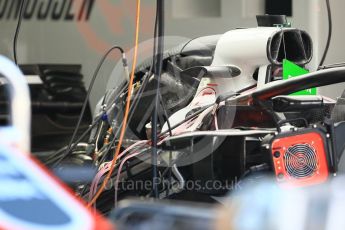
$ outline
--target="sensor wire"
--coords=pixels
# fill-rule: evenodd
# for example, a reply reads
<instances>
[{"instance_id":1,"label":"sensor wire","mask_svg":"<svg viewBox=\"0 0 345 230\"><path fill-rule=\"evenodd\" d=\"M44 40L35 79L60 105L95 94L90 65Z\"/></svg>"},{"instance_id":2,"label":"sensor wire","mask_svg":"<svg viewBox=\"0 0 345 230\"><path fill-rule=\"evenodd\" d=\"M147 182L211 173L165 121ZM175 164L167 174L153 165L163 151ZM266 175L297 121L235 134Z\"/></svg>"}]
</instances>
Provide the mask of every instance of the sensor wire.
<instances>
[{"instance_id":1,"label":"sensor wire","mask_svg":"<svg viewBox=\"0 0 345 230\"><path fill-rule=\"evenodd\" d=\"M129 81L127 98L125 110L122 127L121 126L121 131L118 144L115 153L114 157L111 163L110 169L105 179L102 184L102 185L93 198L89 203L87 206L90 208L97 200L100 196L104 190L110 179L116 165L117 158L119 154L124 137L127 125L128 117L131 104L131 97L132 93L135 70L137 62L138 50L139 39L140 21L140 16L141 0L137 0L136 15L136 24L135 41L134 54L132 68L131 76Z\"/></svg>"}]
</instances>

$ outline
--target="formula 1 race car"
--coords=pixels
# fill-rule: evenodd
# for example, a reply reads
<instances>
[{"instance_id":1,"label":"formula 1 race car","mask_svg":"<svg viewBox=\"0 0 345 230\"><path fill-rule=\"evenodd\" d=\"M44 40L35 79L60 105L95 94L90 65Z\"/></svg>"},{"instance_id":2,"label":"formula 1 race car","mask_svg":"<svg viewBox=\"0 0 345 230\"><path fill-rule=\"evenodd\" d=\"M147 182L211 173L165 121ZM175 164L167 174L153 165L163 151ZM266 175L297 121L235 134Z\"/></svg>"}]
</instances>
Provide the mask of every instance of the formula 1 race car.
<instances>
[{"instance_id":1,"label":"formula 1 race car","mask_svg":"<svg viewBox=\"0 0 345 230\"><path fill-rule=\"evenodd\" d=\"M262 175L272 175L280 186L302 187L321 184L329 180L342 169L341 157L344 150L345 111L342 105L345 95L340 96L338 101L313 93L318 87L345 82L345 67L325 66L318 70L310 73L303 68L311 61L313 54L312 38L303 30L273 24L253 28L232 30L223 34L197 38L164 53L163 69L160 82L159 109L157 114L159 131L157 135L158 143L157 147L153 146L151 141L152 129L151 121L156 95L154 89L157 83L152 76L152 60L147 60L135 69L135 86L130 100L132 105L126 134L121 146L120 154L114 159L113 154L115 150L122 124L128 86L127 79L123 79L122 83L107 92L94 113L93 123L84 135L72 145L68 154L57 154L66 151L66 147L50 158L48 166L61 171L67 164L90 165L97 168L97 174L90 183L75 181L70 183L77 193L87 201L92 200L106 180L105 188L98 198L94 206L106 215L117 205L119 200L131 197L170 199L190 201L216 202L217 198L248 184L259 182ZM289 66L303 72L303 76L296 76L296 71L289 71ZM157 159L152 159L152 151L157 151ZM91 133L87 141L81 141L87 136L87 132ZM305 95L297 97L302 91Z\"/></svg>"}]
</instances>

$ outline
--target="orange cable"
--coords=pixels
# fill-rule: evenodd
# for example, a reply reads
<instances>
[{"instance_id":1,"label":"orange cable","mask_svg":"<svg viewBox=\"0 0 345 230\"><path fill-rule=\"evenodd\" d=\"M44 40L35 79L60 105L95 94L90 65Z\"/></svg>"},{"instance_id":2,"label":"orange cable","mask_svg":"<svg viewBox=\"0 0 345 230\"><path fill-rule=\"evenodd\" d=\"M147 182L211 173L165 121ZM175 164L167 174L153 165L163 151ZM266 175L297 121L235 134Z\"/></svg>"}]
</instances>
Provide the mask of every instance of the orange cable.
<instances>
[{"instance_id":1,"label":"orange cable","mask_svg":"<svg viewBox=\"0 0 345 230\"><path fill-rule=\"evenodd\" d=\"M138 50L139 39L140 19L140 14L141 0L137 0L136 19L136 25L135 44L133 62L131 75L128 88L127 102L126 103L125 112L123 120L123 124L122 126L118 144L113 160L112 160L110 169L102 185L91 201L88 203L87 207L90 208L97 200L101 194L104 190L111 177L111 176L116 164L117 158L119 154L120 150L126 130L129 112L131 101L130 99L131 97L133 87L134 75L137 62Z\"/></svg>"}]
</instances>

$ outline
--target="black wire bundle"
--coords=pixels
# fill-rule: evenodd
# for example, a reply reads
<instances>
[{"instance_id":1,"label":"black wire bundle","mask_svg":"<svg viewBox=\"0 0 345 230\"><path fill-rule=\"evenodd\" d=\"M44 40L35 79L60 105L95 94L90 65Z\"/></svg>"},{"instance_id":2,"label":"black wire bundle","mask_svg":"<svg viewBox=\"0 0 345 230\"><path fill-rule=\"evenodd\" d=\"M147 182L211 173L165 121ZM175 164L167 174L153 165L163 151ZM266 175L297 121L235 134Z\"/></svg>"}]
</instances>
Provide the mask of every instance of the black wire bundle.
<instances>
[{"instance_id":1,"label":"black wire bundle","mask_svg":"<svg viewBox=\"0 0 345 230\"><path fill-rule=\"evenodd\" d=\"M132 105L130 109L130 114L128 120L128 122L129 124L132 119L134 114L139 103L139 99L141 98L144 91L148 82L149 76L150 76L149 71L146 75L143 81L142 85L136 95L133 101ZM118 129L114 135L114 137L112 141L110 142L109 147L105 154L102 157L99 163L100 164L104 163L113 147L115 147L114 145L117 139L116 139L120 132L120 129Z\"/></svg>"},{"instance_id":2,"label":"black wire bundle","mask_svg":"<svg viewBox=\"0 0 345 230\"><path fill-rule=\"evenodd\" d=\"M66 150L59 160L54 165L58 164L69 155L72 149L71 148L74 140L78 132L85 112L88 104L92 89L99 72L106 59L111 52L116 49L120 51L123 56L124 52L124 51L121 47L117 46L113 46L104 54L99 63L93 75L92 79L88 88L81 112L79 116L77 124L75 128L71 139ZM124 61L124 65L128 65Z\"/></svg>"},{"instance_id":3,"label":"black wire bundle","mask_svg":"<svg viewBox=\"0 0 345 230\"><path fill-rule=\"evenodd\" d=\"M162 71L163 63L164 41L164 0L157 0L157 18L156 22L157 28L157 34L155 37L154 51L155 49L154 68L155 90L156 90L154 111L152 117L152 150L151 154L152 162L152 167L153 193L155 198L158 198L159 194L158 193L158 186L157 181L158 175L157 168L158 158L157 153L158 153L157 149L158 137L158 116L160 100L160 80Z\"/></svg>"},{"instance_id":4,"label":"black wire bundle","mask_svg":"<svg viewBox=\"0 0 345 230\"><path fill-rule=\"evenodd\" d=\"M14 61L16 65L18 65L17 56L17 43L20 30L24 13L26 8L27 2L26 0L22 0L20 4L19 16L15 32L13 43L13 51Z\"/></svg>"},{"instance_id":5,"label":"black wire bundle","mask_svg":"<svg viewBox=\"0 0 345 230\"><path fill-rule=\"evenodd\" d=\"M332 16L330 2L329 0L326 0L327 10L328 18L328 22L329 28L327 41L325 49L319 65L319 67L323 66L325 60L329 49L332 36Z\"/></svg>"},{"instance_id":6,"label":"black wire bundle","mask_svg":"<svg viewBox=\"0 0 345 230\"><path fill-rule=\"evenodd\" d=\"M88 129L84 131L84 133L80 135L78 139L70 146L66 146L52 154L48 159L44 160L44 164L48 166L57 166L66 156L65 154L69 147L70 151L68 152L72 152L83 139L90 133L93 128L97 126L101 119L101 117L100 117L94 121L89 127Z\"/></svg>"}]
</instances>

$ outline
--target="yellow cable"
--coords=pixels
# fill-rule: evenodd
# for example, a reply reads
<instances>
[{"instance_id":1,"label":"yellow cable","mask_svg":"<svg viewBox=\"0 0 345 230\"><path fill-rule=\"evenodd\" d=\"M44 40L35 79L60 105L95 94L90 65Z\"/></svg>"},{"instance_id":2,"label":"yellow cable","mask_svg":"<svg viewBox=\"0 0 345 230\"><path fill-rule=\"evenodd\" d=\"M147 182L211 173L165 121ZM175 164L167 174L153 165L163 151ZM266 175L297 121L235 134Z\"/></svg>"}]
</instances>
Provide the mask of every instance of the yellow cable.
<instances>
[{"instance_id":1,"label":"yellow cable","mask_svg":"<svg viewBox=\"0 0 345 230\"><path fill-rule=\"evenodd\" d=\"M134 75L137 62L138 50L139 39L140 21L140 16L141 0L137 0L136 19L136 27L135 42L134 53L132 69L131 75L128 88L128 92L123 122L120 135L119 140L113 160L112 160L110 169L107 175L100 188L93 198L88 204L87 207L91 207L97 200L101 194L104 190L111 177L111 176L116 164L117 158L119 154L125 133L127 125L130 106L131 104L131 100L130 100L132 92L133 87Z\"/></svg>"}]
</instances>

